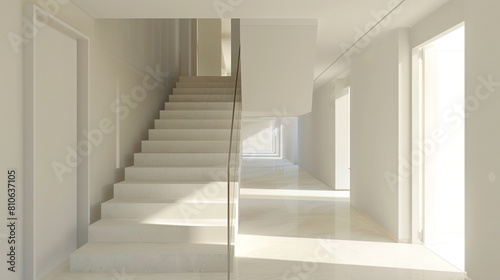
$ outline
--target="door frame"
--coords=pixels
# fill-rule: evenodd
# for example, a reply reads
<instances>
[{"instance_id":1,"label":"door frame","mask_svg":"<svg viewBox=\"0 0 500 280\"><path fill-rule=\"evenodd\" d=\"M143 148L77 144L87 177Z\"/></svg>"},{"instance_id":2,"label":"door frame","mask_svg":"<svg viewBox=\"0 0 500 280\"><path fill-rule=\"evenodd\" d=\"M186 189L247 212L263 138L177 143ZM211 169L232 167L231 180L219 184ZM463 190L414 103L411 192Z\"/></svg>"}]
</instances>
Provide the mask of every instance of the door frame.
<instances>
[{"instance_id":1,"label":"door frame","mask_svg":"<svg viewBox=\"0 0 500 280\"><path fill-rule=\"evenodd\" d=\"M35 142L34 131L35 127L34 108L35 95L37 91L35 66L36 60L35 52L37 45L36 30L49 23L76 38L77 42L77 143L86 139L83 130L89 130L90 51L90 39L82 33L35 4L24 4L24 18L28 23L33 24L34 29L24 28L24 38L27 38L24 47L24 125L24 177L24 189L23 193L24 199L23 213L24 225L23 233L24 237L24 270L26 279L33 279L35 275L34 245L35 241L34 223L35 219L34 206L34 181L34 158L35 154L34 147ZM76 167L77 177L77 247L81 247L88 242L88 227L90 223L89 200L89 166L90 162L88 157L82 157L82 162Z\"/></svg>"},{"instance_id":2,"label":"door frame","mask_svg":"<svg viewBox=\"0 0 500 280\"><path fill-rule=\"evenodd\" d=\"M425 228L425 207L422 208L422 215L419 208L421 204L424 206L425 202L425 188L424 184L425 164L425 158L424 151L419 148L424 146L424 132L425 126L424 117L424 105L425 99L424 87L425 83L424 72L425 62L423 58L423 48L430 43L451 33L465 26L465 21L441 32L435 36L417 46L412 49L412 102L412 115L411 119L412 127L411 126L412 133L411 137L412 141L411 148L412 146L411 161L412 168L411 185L411 243L418 244L423 244ZM420 232L420 218L422 218L422 232ZM420 192L424 193L420 199Z\"/></svg>"}]
</instances>

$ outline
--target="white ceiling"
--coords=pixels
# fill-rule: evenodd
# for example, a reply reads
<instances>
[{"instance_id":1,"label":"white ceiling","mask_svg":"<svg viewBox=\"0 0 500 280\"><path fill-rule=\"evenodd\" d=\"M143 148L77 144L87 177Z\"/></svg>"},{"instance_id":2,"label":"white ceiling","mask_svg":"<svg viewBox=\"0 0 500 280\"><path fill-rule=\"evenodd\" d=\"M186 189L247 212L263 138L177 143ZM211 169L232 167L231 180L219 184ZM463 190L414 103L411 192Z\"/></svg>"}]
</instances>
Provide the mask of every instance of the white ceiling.
<instances>
[{"instance_id":1,"label":"white ceiling","mask_svg":"<svg viewBox=\"0 0 500 280\"><path fill-rule=\"evenodd\" d=\"M384 30L400 27L410 27L430 13L447 2L449 0L311 0L307 1L303 0L71 0L76 4L95 18L237 18L292 19L299 18L318 19L318 30L314 76L316 89L332 78L342 74L347 68L348 63L345 57L338 60L332 67L327 68L342 55L341 45L352 45L358 31L364 33L366 26L376 18L373 14L382 14L402 1L404 2L400 9L400 13L387 19L387 26ZM219 6L219 12L215 8ZM374 41L378 37L372 37ZM324 74L319 75L328 69Z\"/></svg>"}]
</instances>

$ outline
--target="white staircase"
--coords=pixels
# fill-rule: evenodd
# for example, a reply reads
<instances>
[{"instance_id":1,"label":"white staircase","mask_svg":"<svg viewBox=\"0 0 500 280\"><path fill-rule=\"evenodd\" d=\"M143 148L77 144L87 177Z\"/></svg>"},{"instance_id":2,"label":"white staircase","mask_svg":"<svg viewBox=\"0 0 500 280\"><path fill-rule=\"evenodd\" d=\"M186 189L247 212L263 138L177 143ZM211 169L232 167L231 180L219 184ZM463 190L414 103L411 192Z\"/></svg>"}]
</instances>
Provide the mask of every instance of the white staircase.
<instances>
[{"instance_id":1,"label":"white staircase","mask_svg":"<svg viewBox=\"0 0 500 280\"><path fill-rule=\"evenodd\" d=\"M89 242L71 255L70 262L71 272L109 273L114 272L141 273L209 273L211 279L224 279L228 270L227 240L227 165L233 103L234 81L229 77L181 77L169 99L149 135L149 140L142 142L142 152L134 155L134 166L125 168L125 181L114 185L114 198L102 204L102 219L89 226Z\"/></svg>"}]
</instances>

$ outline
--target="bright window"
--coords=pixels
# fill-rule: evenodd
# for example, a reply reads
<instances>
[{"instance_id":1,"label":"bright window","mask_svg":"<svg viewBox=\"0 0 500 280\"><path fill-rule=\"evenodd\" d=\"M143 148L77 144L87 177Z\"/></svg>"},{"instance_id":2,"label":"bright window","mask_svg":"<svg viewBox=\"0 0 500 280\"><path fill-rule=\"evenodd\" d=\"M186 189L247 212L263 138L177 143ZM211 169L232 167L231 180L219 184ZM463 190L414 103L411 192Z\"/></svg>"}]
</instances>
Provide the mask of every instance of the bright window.
<instances>
[{"instance_id":1,"label":"bright window","mask_svg":"<svg viewBox=\"0 0 500 280\"><path fill-rule=\"evenodd\" d=\"M243 120L242 136L243 142L243 157L281 157L281 121L277 118L253 118Z\"/></svg>"}]
</instances>

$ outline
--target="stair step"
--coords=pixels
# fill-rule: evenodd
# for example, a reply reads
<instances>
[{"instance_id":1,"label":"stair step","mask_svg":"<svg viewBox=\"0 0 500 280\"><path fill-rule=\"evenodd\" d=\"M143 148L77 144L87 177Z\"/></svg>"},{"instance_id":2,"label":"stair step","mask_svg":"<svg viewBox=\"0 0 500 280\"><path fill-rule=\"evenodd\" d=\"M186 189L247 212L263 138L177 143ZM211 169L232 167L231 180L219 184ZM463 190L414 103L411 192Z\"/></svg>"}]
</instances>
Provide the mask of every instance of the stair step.
<instances>
[{"instance_id":1,"label":"stair step","mask_svg":"<svg viewBox=\"0 0 500 280\"><path fill-rule=\"evenodd\" d=\"M229 145L230 141L189 141L185 140L179 141L154 141L148 140L150 141L142 141L142 152L145 153L220 153L229 152ZM233 147L233 151L237 151L239 146L235 144Z\"/></svg>"},{"instance_id":2,"label":"stair step","mask_svg":"<svg viewBox=\"0 0 500 280\"><path fill-rule=\"evenodd\" d=\"M227 95L171 95L169 98L169 102L231 102L234 100L234 96L229 94L225 94Z\"/></svg>"},{"instance_id":3,"label":"stair step","mask_svg":"<svg viewBox=\"0 0 500 280\"><path fill-rule=\"evenodd\" d=\"M181 81L183 82L177 82L176 84L176 88L233 88L233 90L235 86L234 82L220 82L206 81L208 82L198 81L191 82L185 81Z\"/></svg>"},{"instance_id":4,"label":"stair step","mask_svg":"<svg viewBox=\"0 0 500 280\"><path fill-rule=\"evenodd\" d=\"M205 166L222 166L227 164L228 160L228 149L225 150L227 151L219 153L179 153L181 152L173 153L138 153L134 155L134 166Z\"/></svg>"},{"instance_id":5,"label":"stair step","mask_svg":"<svg viewBox=\"0 0 500 280\"><path fill-rule=\"evenodd\" d=\"M235 90L234 86L230 88L174 88L173 91L173 95L230 95L234 96L234 92Z\"/></svg>"},{"instance_id":6,"label":"stair step","mask_svg":"<svg viewBox=\"0 0 500 280\"><path fill-rule=\"evenodd\" d=\"M102 219L90 225L88 230L89 242L71 255L69 263L71 272L81 277L103 276L97 279L117 278L116 273L126 273L126 277L138 275L138 279L157 279L216 280L226 278L228 266L227 226L228 216L228 207L236 207L235 202L228 202L228 152L231 142L231 125L237 134L241 128L241 121L233 122L235 79L231 77L180 77L173 92L160 115L160 119L155 120L155 129L149 130L149 141L142 141L142 152L134 155L134 166L125 168L125 181L114 184L114 198L101 204ZM235 154L241 149L238 142L232 145ZM236 106L242 101L238 97ZM231 195L235 188L232 184Z\"/></svg>"},{"instance_id":7,"label":"stair step","mask_svg":"<svg viewBox=\"0 0 500 280\"><path fill-rule=\"evenodd\" d=\"M68 259L53 270L41 278L41 280L180 280L178 279L187 280L228 280L228 272L220 273L144 273L129 273L125 267L119 270L113 270L110 272L93 273L89 272L85 273L72 273L70 267L70 260Z\"/></svg>"},{"instance_id":8,"label":"stair step","mask_svg":"<svg viewBox=\"0 0 500 280\"><path fill-rule=\"evenodd\" d=\"M231 119L233 114L233 110L164 110L160 112L160 119Z\"/></svg>"},{"instance_id":9,"label":"stair step","mask_svg":"<svg viewBox=\"0 0 500 280\"><path fill-rule=\"evenodd\" d=\"M227 241L227 221L223 219L203 220L194 220L188 221L172 219L170 220L153 220L149 219L141 220L103 219L89 226L89 242L124 242L128 243L135 242L143 242L147 243L154 242L161 242L170 243L174 242L199 244L203 243L208 244L225 244Z\"/></svg>"},{"instance_id":10,"label":"stair step","mask_svg":"<svg viewBox=\"0 0 500 280\"><path fill-rule=\"evenodd\" d=\"M129 273L161 273L165 272L176 273L214 273L227 271L227 246L224 244L201 244L179 243L88 243L80 248L70 256L71 272L109 272L116 271L120 272L124 270Z\"/></svg>"},{"instance_id":11,"label":"stair step","mask_svg":"<svg viewBox=\"0 0 500 280\"><path fill-rule=\"evenodd\" d=\"M165 109L168 110L233 110L233 102L166 102L165 105Z\"/></svg>"},{"instance_id":12,"label":"stair step","mask_svg":"<svg viewBox=\"0 0 500 280\"><path fill-rule=\"evenodd\" d=\"M227 215L227 203L226 199L206 198L202 197L195 201L189 201L160 198L114 198L101 204L102 219L181 219L185 220L212 219L224 219Z\"/></svg>"},{"instance_id":13,"label":"stair step","mask_svg":"<svg viewBox=\"0 0 500 280\"><path fill-rule=\"evenodd\" d=\"M155 129L231 129L232 120L230 119L156 119L155 122ZM235 127L240 127L239 122L234 122Z\"/></svg>"},{"instance_id":14,"label":"stair step","mask_svg":"<svg viewBox=\"0 0 500 280\"><path fill-rule=\"evenodd\" d=\"M150 166L132 166L125 168L125 180L138 181L149 181L147 180L156 181L166 180L185 181L196 181L215 180L217 181L222 180L226 180L227 177L223 177L221 174L227 173L226 166L217 167L207 166L170 166L166 167Z\"/></svg>"},{"instance_id":15,"label":"stair step","mask_svg":"<svg viewBox=\"0 0 500 280\"><path fill-rule=\"evenodd\" d=\"M54 271L41 278L43 280L116 280L180 280L178 279L187 280L227 280L228 276L227 272L223 273L128 273L125 268L107 273L70 273L69 260L60 266L65 270L61 271Z\"/></svg>"},{"instance_id":16,"label":"stair step","mask_svg":"<svg viewBox=\"0 0 500 280\"><path fill-rule=\"evenodd\" d=\"M227 198L227 182L221 179L221 181L191 181L187 182L179 181L124 181L114 185L114 198L157 198L180 199L190 200L194 201L201 197L223 199Z\"/></svg>"},{"instance_id":17,"label":"stair step","mask_svg":"<svg viewBox=\"0 0 500 280\"><path fill-rule=\"evenodd\" d=\"M212 129L208 130L192 129L150 129L149 132L149 140L182 140L201 141L210 140L214 141L221 140L229 140L231 129Z\"/></svg>"},{"instance_id":18,"label":"stair step","mask_svg":"<svg viewBox=\"0 0 500 280\"><path fill-rule=\"evenodd\" d=\"M180 76L179 79L180 82L233 82L235 81L235 77L229 76Z\"/></svg>"}]
</instances>

